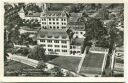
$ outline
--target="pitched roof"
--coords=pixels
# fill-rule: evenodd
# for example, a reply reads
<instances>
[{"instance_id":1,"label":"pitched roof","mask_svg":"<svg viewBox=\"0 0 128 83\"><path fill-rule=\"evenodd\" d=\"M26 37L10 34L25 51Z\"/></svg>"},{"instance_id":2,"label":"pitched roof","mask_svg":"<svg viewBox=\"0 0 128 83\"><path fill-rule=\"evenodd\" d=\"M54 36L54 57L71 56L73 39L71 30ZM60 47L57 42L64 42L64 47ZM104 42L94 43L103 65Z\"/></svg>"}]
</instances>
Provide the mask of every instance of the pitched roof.
<instances>
[{"instance_id":1,"label":"pitched roof","mask_svg":"<svg viewBox=\"0 0 128 83\"><path fill-rule=\"evenodd\" d=\"M84 31L85 29L85 24L81 22L69 22L68 25L69 28L70 26L70 29L80 31Z\"/></svg>"},{"instance_id":2,"label":"pitched roof","mask_svg":"<svg viewBox=\"0 0 128 83\"><path fill-rule=\"evenodd\" d=\"M42 13L42 16L66 16L66 13L62 11L47 11L44 13Z\"/></svg>"},{"instance_id":3,"label":"pitched roof","mask_svg":"<svg viewBox=\"0 0 128 83\"><path fill-rule=\"evenodd\" d=\"M71 13L69 14L70 16L69 21L72 22L77 22L77 21L81 16L82 18L82 13Z\"/></svg>"},{"instance_id":4,"label":"pitched roof","mask_svg":"<svg viewBox=\"0 0 128 83\"><path fill-rule=\"evenodd\" d=\"M50 29L42 29L40 30L38 35L42 38L46 37L50 38L53 37L58 38L60 36L63 38L67 38L68 36L67 32L65 31L67 30L59 29L52 30Z\"/></svg>"},{"instance_id":5,"label":"pitched roof","mask_svg":"<svg viewBox=\"0 0 128 83\"><path fill-rule=\"evenodd\" d=\"M83 25L84 27L84 23L82 22L69 22L68 25Z\"/></svg>"},{"instance_id":6,"label":"pitched roof","mask_svg":"<svg viewBox=\"0 0 128 83\"><path fill-rule=\"evenodd\" d=\"M24 13L24 9L22 7L21 10L20 9L19 13Z\"/></svg>"},{"instance_id":7,"label":"pitched roof","mask_svg":"<svg viewBox=\"0 0 128 83\"><path fill-rule=\"evenodd\" d=\"M84 38L75 38L73 41L73 45L80 45L81 46L83 44L84 40Z\"/></svg>"},{"instance_id":8,"label":"pitched roof","mask_svg":"<svg viewBox=\"0 0 128 83\"><path fill-rule=\"evenodd\" d=\"M25 16L27 17L40 17L41 13L35 12L37 13L30 13Z\"/></svg>"}]
</instances>

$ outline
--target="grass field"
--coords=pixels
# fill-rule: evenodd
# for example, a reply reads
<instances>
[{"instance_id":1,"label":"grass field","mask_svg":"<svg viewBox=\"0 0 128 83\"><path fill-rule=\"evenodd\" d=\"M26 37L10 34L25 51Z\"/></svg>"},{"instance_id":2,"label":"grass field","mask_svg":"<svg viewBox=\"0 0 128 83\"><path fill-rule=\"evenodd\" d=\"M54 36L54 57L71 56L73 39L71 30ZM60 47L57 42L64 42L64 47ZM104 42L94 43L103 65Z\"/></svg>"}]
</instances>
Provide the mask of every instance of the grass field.
<instances>
[{"instance_id":1,"label":"grass field","mask_svg":"<svg viewBox=\"0 0 128 83\"><path fill-rule=\"evenodd\" d=\"M98 53L89 53L85 58L85 59L81 68L81 69L80 73L84 73L95 74L100 74L101 72L103 61L104 58L104 54Z\"/></svg>"},{"instance_id":2,"label":"grass field","mask_svg":"<svg viewBox=\"0 0 128 83\"><path fill-rule=\"evenodd\" d=\"M76 72L77 70L77 68L81 59L80 57L66 56L60 56L48 62L50 63L58 66L62 68L64 68L68 70Z\"/></svg>"},{"instance_id":3,"label":"grass field","mask_svg":"<svg viewBox=\"0 0 128 83\"><path fill-rule=\"evenodd\" d=\"M100 74L101 73L102 63L103 65L104 54L98 53L92 54L94 53L91 53L86 56L81 68L80 73L83 74L84 72L84 74L88 73L93 74ZM80 57L66 56L60 56L48 62L50 63L66 69L71 71L76 72L80 61L82 59Z\"/></svg>"}]
</instances>

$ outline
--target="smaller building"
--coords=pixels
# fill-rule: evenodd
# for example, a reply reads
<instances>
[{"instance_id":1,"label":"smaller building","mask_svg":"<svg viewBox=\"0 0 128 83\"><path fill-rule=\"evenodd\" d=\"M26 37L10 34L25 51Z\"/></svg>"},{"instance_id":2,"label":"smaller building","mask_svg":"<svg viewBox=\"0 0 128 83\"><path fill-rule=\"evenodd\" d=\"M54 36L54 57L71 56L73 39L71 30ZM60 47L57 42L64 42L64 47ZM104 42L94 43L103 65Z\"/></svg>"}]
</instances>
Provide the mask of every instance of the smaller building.
<instances>
[{"instance_id":1,"label":"smaller building","mask_svg":"<svg viewBox=\"0 0 128 83\"><path fill-rule=\"evenodd\" d=\"M73 31L74 33L73 38L77 38L75 37L80 38L86 38L84 37L85 31L85 24L81 22L69 22L67 26L67 27Z\"/></svg>"},{"instance_id":2,"label":"smaller building","mask_svg":"<svg viewBox=\"0 0 128 83\"><path fill-rule=\"evenodd\" d=\"M79 19L80 18L82 17L82 13L69 13L68 23L69 22L77 22Z\"/></svg>"},{"instance_id":3,"label":"smaller building","mask_svg":"<svg viewBox=\"0 0 128 83\"><path fill-rule=\"evenodd\" d=\"M31 19L35 20L39 20L37 21L40 22L40 16L41 14L37 12L28 11L28 14L25 14L24 9L22 7L21 9L18 13L20 17L21 18L27 20L33 20Z\"/></svg>"},{"instance_id":4,"label":"smaller building","mask_svg":"<svg viewBox=\"0 0 128 83\"><path fill-rule=\"evenodd\" d=\"M80 55L81 53L81 48L84 41L84 38L77 38L73 39L72 43L70 45L70 55Z\"/></svg>"}]
</instances>

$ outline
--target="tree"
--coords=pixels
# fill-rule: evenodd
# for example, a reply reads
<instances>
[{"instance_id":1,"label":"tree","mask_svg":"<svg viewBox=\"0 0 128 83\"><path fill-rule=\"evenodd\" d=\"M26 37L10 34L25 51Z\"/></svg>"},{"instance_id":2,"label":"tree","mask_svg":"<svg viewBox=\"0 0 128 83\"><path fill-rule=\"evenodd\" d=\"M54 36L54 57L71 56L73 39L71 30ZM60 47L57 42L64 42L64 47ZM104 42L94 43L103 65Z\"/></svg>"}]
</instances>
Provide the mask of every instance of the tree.
<instances>
[{"instance_id":1,"label":"tree","mask_svg":"<svg viewBox=\"0 0 128 83\"><path fill-rule=\"evenodd\" d=\"M92 18L88 18L87 21L83 22L85 23L85 33L86 31L84 43L82 49L82 53L83 53L85 48L87 47L85 46L91 46L91 44L96 44L97 41L104 37L107 33L107 31L105 27L103 27L103 23L98 19Z\"/></svg>"},{"instance_id":2,"label":"tree","mask_svg":"<svg viewBox=\"0 0 128 83\"><path fill-rule=\"evenodd\" d=\"M109 18L109 12L105 7L99 10L99 15L97 17L101 18L103 20L108 20Z\"/></svg>"},{"instance_id":3,"label":"tree","mask_svg":"<svg viewBox=\"0 0 128 83\"><path fill-rule=\"evenodd\" d=\"M51 69L51 74L56 77L63 77L64 75L60 67L55 66L55 67Z\"/></svg>"},{"instance_id":4,"label":"tree","mask_svg":"<svg viewBox=\"0 0 128 83\"><path fill-rule=\"evenodd\" d=\"M46 59L45 54L45 50L42 45L38 45L36 46L32 49L31 50L29 56L28 54L28 58L31 58L37 60L43 60L45 63Z\"/></svg>"}]
</instances>

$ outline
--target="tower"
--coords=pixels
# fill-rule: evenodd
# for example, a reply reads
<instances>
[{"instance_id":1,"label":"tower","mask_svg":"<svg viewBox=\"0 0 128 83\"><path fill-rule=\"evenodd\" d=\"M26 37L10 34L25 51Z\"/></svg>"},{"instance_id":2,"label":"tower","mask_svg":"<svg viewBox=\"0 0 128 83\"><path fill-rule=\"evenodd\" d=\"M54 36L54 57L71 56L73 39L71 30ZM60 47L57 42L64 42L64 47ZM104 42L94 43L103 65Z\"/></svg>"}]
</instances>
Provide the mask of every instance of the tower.
<instances>
[{"instance_id":1,"label":"tower","mask_svg":"<svg viewBox=\"0 0 128 83\"><path fill-rule=\"evenodd\" d=\"M22 7L21 9L18 13L20 17L20 18L25 19L25 13Z\"/></svg>"}]
</instances>

